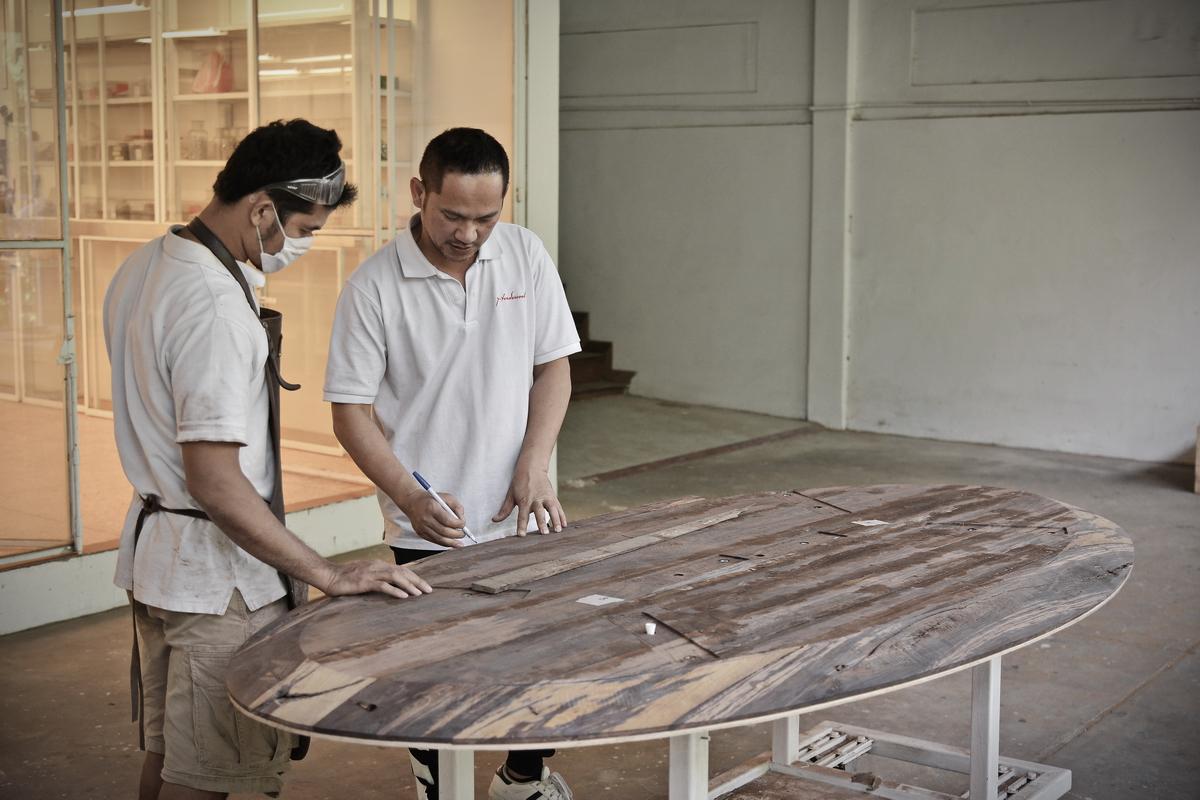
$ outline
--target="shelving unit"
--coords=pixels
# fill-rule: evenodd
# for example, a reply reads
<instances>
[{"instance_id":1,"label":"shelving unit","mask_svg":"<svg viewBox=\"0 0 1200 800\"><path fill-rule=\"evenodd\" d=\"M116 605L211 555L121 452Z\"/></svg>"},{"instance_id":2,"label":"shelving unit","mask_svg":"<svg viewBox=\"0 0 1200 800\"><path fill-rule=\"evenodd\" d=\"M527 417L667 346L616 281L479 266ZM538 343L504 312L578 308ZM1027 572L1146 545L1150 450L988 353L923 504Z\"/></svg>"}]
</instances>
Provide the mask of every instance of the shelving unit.
<instances>
[{"instance_id":1,"label":"shelving unit","mask_svg":"<svg viewBox=\"0 0 1200 800\"><path fill-rule=\"evenodd\" d=\"M158 197L154 148L155 86L152 50L144 41L151 33L152 15L149 11L75 18L66 28L68 143L68 180L71 191L71 217L78 218L155 220Z\"/></svg>"},{"instance_id":2,"label":"shelving unit","mask_svg":"<svg viewBox=\"0 0 1200 800\"><path fill-rule=\"evenodd\" d=\"M369 188L396 185L399 198L388 214L407 207L407 174L412 162L412 22L372 18L373 0L227 0L212 5L176 0L147 0L145 12L77 17L67 20L67 46L70 209L81 271L77 309L81 331L81 405L88 413L105 414L108 400L102 388L108 379L99 328L105 282L139 236L158 236L166 224L186 221L210 200L212 183L237 142L256 126L272 120L302 117L340 133L349 180ZM351 268L372 252L389 230L375 226L377 195L364 191L355 205L332 215L314 253L283 275L270 276L262 300L284 311L289 320L288 375L312 388L322 381L327 333L338 291ZM293 445L325 452L336 447L318 391L284 405L283 424ZM383 74L390 66L380 38L390 31L397 41L390 97ZM385 155L389 109L395 125L398 159L390 166ZM101 6L114 0L87 0Z\"/></svg>"},{"instance_id":3,"label":"shelving unit","mask_svg":"<svg viewBox=\"0 0 1200 800\"><path fill-rule=\"evenodd\" d=\"M254 127L269 120L303 117L340 132L350 182L381 186L379 196L364 194L354 208L338 212L326 228L392 232L391 220L407 207L404 174L413 165L415 39L411 20L399 18L411 12L412 3L396 0L397 17L389 21L371 13L382 13L387 0L229 0L215 5L177 0L148 0L145 12L75 16L68 19L66 48L71 216L76 219L168 222L186 219L209 200L213 175L203 171L221 167L237 141ZM103 6L112 0L79 0L81 7ZM379 200L389 206L381 215L374 208ZM389 144L398 158L388 160ZM388 196L394 183L398 197Z\"/></svg>"}]
</instances>

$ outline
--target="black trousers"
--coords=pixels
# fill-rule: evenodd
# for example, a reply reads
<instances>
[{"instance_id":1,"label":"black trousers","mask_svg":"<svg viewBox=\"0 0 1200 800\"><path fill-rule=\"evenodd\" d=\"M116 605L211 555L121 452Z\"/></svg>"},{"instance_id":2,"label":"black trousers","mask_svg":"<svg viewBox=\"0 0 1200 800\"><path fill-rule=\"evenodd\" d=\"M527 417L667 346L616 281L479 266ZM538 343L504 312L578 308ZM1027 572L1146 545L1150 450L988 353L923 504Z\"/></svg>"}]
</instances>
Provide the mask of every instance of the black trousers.
<instances>
[{"instance_id":1,"label":"black trousers","mask_svg":"<svg viewBox=\"0 0 1200 800\"><path fill-rule=\"evenodd\" d=\"M544 764L544 759L554 755L555 750L523 750L508 752L505 764L510 774L533 777L540 777ZM391 547L397 565L406 565L441 551L436 551ZM426 750L410 749L410 753L432 773L436 788L438 770L436 750ZM436 800L436 795L431 793L430 800Z\"/></svg>"}]
</instances>

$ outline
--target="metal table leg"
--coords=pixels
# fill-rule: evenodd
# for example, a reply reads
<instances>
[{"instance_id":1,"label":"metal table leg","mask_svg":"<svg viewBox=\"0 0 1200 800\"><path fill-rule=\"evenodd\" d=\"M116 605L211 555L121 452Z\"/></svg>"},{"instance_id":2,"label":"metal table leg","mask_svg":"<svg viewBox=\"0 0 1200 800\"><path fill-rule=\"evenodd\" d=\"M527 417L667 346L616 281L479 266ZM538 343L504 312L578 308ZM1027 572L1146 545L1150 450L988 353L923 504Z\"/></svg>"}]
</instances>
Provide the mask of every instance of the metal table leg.
<instances>
[{"instance_id":1,"label":"metal table leg","mask_svg":"<svg viewBox=\"0 0 1200 800\"><path fill-rule=\"evenodd\" d=\"M474 800L474 750L438 750L438 786L440 800Z\"/></svg>"},{"instance_id":2,"label":"metal table leg","mask_svg":"<svg viewBox=\"0 0 1200 800\"><path fill-rule=\"evenodd\" d=\"M670 742L669 783L669 800L708 800L708 758L709 736L706 732L671 737Z\"/></svg>"},{"instance_id":3,"label":"metal table leg","mask_svg":"<svg viewBox=\"0 0 1200 800\"><path fill-rule=\"evenodd\" d=\"M1001 657L996 656L972 669L972 711L970 757L970 800L995 800L998 788Z\"/></svg>"},{"instance_id":4,"label":"metal table leg","mask_svg":"<svg viewBox=\"0 0 1200 800\"><path fill-rule=\"evenodd\" d=\"M935 797L950 800L951 795L913 786L871 772L855 773L854 762L865 754L969 776L969 800L998 800L998 794L1013 800L1059 800L1071 787L1071 771L1057 767L999 756L999 742L1001 658L996 656L972 668L971 750L826 720L806 731L799 732L797 716L780 719L774 722L772 750L720 775L709 797L718 799L747 785L767 772L790 776L812 784L823 784L858 793L898 800L930 800ZM676 763L683 763L685 742L679 742L680 757L672 740L672 800L690 800L701 795L675 794Z\"/></svg>"},{"instance_id":5,"label":"metal table leg","mask_svg":"<svg viewBox=\"0 0 1200 800\"><path fill-rule=\"evenodd\" d=\"M798 759L800 750L800 740L799 719L798 715L791 715L777 720L773 723L772 752L772 761L777 764L788 766Z\"/></svg>"}]
</instances>

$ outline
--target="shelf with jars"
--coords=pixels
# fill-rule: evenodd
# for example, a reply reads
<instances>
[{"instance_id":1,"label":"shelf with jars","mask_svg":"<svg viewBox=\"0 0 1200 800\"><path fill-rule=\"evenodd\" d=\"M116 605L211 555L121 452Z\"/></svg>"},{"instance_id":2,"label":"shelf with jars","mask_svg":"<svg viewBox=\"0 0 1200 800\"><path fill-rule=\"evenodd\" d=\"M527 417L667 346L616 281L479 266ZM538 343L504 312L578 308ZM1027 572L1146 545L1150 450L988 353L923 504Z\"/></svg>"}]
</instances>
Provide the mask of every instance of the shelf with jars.
<instances>
[{"instance_id":1,"label":"shelf with jars","mask_svg":"<svg viewBox=\"0 0 1200 800\"><path fill-rule=\"evenodd\" d=\"M148 44L153 22L148 8L133 14L74 16L67 25L65 46L67 86L69 185L72 217L153 221L156 217L157 188L154 137L156 110L152 49ZM76 2L76 11L85 4Z\"/></svg>"},{"instance_id":2,"label":"shelf with jars","mask_svg":"<svg viewBox=\"0 0 1200 800\"><path fill-rule=\"evenodd\" d=\"M370 0L228 0L211 5L175 0L146 0L132 13L105 13L97 10L116 0L66 0L72 13L67 20L68 161L72 216L77 219L183 221L207 204L215 175L246 132L269 120L302 117L340 133L350 182L369 183L384 153L356 162L357 152L386 151L385 133L371 133L376 120L385 119L389 108L397 108L399 166L410 164L411 79L391 97L377 85L385 49L370 33L383 34L382 23L371 25ZM374 222L373 197L365 194L353 208L339 210L326 227L361 230ZM396 19L397 69L411 74L411 23Z\"/></svg>"},{"instance_id":3,"label":"shelf with jars","mask_svg":"<svg viewBox=\"0 0 1200 800\"><path fill-rule=\"evenodd\" d=\"M237 143L255 124L252 106L254 89L251 21L251 4L243 2L214 6L178 1L166 4L162 33L167 157L165 214L168 219L186 219L198 213L210 199L214 168L219 170Z\"/></svg>"}]
</instances>

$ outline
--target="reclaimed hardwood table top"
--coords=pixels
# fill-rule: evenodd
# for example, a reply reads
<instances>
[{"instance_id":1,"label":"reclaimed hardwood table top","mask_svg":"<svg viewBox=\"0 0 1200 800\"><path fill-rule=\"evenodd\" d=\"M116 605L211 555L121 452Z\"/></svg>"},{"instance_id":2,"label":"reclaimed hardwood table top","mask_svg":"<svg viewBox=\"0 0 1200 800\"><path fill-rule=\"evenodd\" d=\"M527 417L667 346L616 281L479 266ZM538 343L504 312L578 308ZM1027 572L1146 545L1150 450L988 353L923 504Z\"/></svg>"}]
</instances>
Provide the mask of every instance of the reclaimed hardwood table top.
<instances>
[{"instance_id":1,"label":"reclaimed hardwood table top","mask_svg":"<svg viewBox=\"0 0 1200 800\"><path fill-rule=\"evenodd\" d=\"M1095 610L1119 589L1133 566L1133 543L1114 523L1066 504L1018 490L960 485L879 485L761 493L717 499L684 498L591 518L555 534L512 538L442 553L419 563L418 571L436 590L406 601L376 595L326 599L305 606L256 635L234 657L227 681L231 697L240 710L270 724L318 736L385 744L480 749L578 745L652 738L755 722L879 693L964 668L1054 632Z\"/></svg>"}]
</instances>

